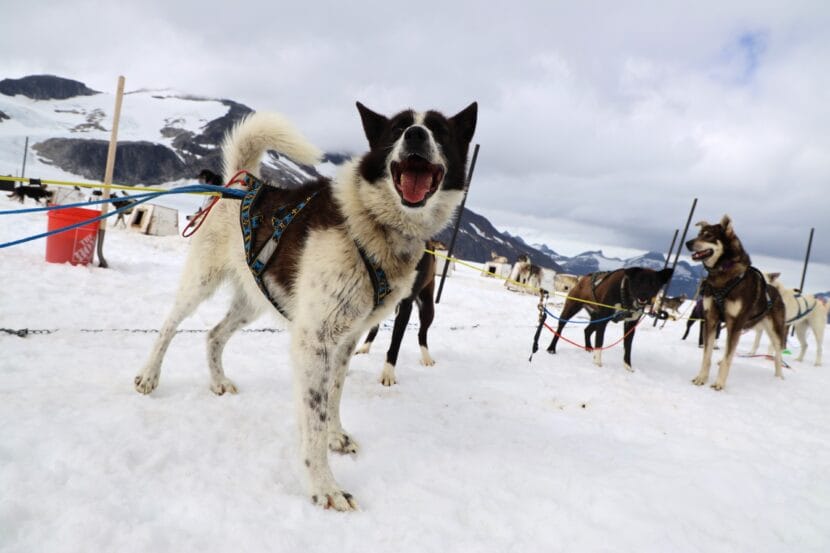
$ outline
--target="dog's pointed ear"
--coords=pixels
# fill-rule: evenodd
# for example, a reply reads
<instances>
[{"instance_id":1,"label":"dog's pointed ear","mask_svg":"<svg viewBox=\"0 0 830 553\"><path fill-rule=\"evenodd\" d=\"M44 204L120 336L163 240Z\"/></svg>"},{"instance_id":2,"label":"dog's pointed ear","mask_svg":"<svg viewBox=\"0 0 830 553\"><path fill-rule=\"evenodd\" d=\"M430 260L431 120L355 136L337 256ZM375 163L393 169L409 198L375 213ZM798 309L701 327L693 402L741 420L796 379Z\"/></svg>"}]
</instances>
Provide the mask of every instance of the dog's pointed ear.
<instances>
[{"instance_id":1,"label":"dog's pointed ear","mask_svg":"<svg viewBox=\"0 0 830 553\"><path fill-rule=\"evenodd\" d=\"M709 223L703 219L695 224L695 226L702 228L706 226L709 226Z\"/></svg>"},{"instance_id":2,"label":"dog's pointed ear","mask_svg":"<svg viewBox=\"0 0 830 553\"><path fill-rule=\"evenodd\" d=\"M780 277L781 273L779 272L773 272L771 273L765 273L766 276L769 283L773 283L774 282Z\"/></svg>"},{"instance_id":3,"label":"dog's pointed ear","mask_svg":"<svg viewBox=\"0 0 830 553\"><path fill-rule=\"evenodd\" d=\"M720 224L723 228L726 235L729 236L733 236L735 235L731 219L729 215L725 214L721 219Z\"/></svg>"},{"instance_id":4,"label":"dog's pointed ear","mask_svg":"<svg viewBox=\"0 0 830 553\"><path fill-rule=\"evenodd\" d=\"M477 102L474 102L450 119L458 134L465 145L470 143L474 134L477 122Z\"/></svg>"},{"instance_id":5,"label":"dog's pointed ear","mask_svg":"<svg viewBox=\"0 0 830 553\"><path fill-rule=\"evenodd\" d=\"M385 127L388 123L388 118L371 110L359 102L356 102L356 106L359 112L365 134L371 148L374 149L378 143Z\"/></svg>"}]
</instances>

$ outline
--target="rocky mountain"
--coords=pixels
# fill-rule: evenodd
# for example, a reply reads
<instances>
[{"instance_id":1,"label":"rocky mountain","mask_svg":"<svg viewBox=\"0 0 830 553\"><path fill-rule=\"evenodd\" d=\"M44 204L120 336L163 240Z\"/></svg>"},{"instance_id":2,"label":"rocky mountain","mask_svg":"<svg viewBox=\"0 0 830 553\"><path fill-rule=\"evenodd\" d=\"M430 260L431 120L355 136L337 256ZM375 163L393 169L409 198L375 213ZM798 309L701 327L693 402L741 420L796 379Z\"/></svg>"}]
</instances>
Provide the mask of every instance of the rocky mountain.
<instances>
[{"instance_id":1,"label":"rocky mountain","mask_svg":"<svg viewBox=\"0 0 830 553\"><path fill-rule=\"evenodd\" d=\"M61 100L79 96L83 96L99 94L99 92L90 89L83 83L69 79L61 78L50 75L34 75L16 79L6 79L0 80L0 93L9 96L21 95L34 100L49 100L56 99Z\"/></svg>"},{"instance_id":2,"label":"rocky mountain","mask_svg":"<svg viewBox=\"0 0 830 553\"><path fill-rule=\"evenodd\" d=\"M166 91L136 90L125 95L125 106L129 101L130 109L123 112L113 181L123 184L150 185L194 178L202 168L221 172L221 141L235 123L254 110L232 100L203 98ZM88 88L84 83L51 75L38 75L0 81L0 164L11 165L16 156L2 144L34 134L30 148L36 154L38 162L90 180L102 180L106 161L112 98ZM512 262L521 254L527 255L533 263L555 271L576 274L634 266L643 266L659 269L665 264L663 255L654 251L628 260L606 257L599 251L589 251L570 258L559 254L545 245L530 246L518 236L499 231L484 217L469 209L464 209L454 251L459 258L480 262L489 260L492 253L505 256ZM261 169L265 178L293 187L320 175L318 168L299 165L275 152L270 152ZM670 288L670 294L693 294L702 270L681 262ZM350 159L347 153L325 153L322 165L338 166ZM450 243L453 230L448 227L437 238L446 244ZM38 102L15 101L19 96Z\"/></svg>"}]
</instances>

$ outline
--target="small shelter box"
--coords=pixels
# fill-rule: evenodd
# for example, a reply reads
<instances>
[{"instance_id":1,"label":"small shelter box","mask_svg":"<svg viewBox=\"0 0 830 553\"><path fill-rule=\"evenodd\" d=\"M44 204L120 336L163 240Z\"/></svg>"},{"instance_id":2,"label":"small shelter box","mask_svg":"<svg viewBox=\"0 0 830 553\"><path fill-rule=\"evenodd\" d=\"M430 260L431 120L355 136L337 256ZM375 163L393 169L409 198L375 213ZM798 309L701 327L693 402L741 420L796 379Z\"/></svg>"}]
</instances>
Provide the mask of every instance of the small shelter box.
<instances>
[{"instance_id":1,"label":"small shelter box","mask_svg":"<svg viewBox=\"0 0 830 553\"><path fill-rule=\"evenodd\" d=\"M174 209L158 205L150 204L144 204L134 208L131 214L128 229L150 235L161 236L173 235L178 234L178 211Z\"/></svg>"}]
</instances>

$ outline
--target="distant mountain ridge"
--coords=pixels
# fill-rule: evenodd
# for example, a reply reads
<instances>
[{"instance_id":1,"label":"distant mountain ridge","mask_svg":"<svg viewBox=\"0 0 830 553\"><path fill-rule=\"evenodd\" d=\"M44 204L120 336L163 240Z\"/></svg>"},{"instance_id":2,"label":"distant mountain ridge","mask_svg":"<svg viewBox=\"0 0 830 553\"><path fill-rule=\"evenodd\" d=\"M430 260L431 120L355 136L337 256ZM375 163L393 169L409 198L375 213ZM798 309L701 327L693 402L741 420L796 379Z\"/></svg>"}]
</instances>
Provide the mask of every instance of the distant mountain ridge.
<instances>
[{"instance_id":1,"label":"distant mountain ridge","mask_svg":"<svg viewBox=\"0 0 830 553\"><path fill-rule=\"evenodd\" d=\"M146 101L168 102L172 100L192 102L187 111L198 111L198 103L210 104L215 109L219 103L226 111L219 117L212 116L196 128L185 125L181 117L170 117L152 131L154 136L142 136L140 140L119 140L114 175L115 182L132 185L161 183L194 178L204 167L221 173L221 141L233 125L254 110L244 105L227 99L211 99L188 95L165 95L148 91L133 91L128 94L143 95ZM67 101L74 98L101 95L102 101L93 108L80 109L71 103L55 105L53 113L72 120L72 124L61 121L63 131L33 144L31 148L43 161L67 172L92 180L102 180L106 159L108 142L99 137L105 131L104 122L109 120L110 96L90 89L84 83L51 75L38 75L0 81L0 94L11 97L20 96L39 101ZM489 261L492 253L506 257L512 262L521 254L527 255L533 263L555 271L580 275L596 271L638 266L661 269L665 263L663 253L651 252L626 260L604 256L601 251L590 251L571 257L561 255L545 245L529 245L522 238L498 230L484 217L465 207L457 236L453 254L459 258L477 262ZM306 180L320 176L317 168L299 165L275 152L270 152L262 166L263 177L290 186L298 186ZM702 267L680 262L668 293L674 295L683 293L692 296L703 273ZM340 165L352 158L348 153L328 152L323 156L323 164ZM14 119L14 110L0 110L0 128ZM447 245L451 242L453 228L447 228L436 237ZM98 133L98 138L85 138L80 135Z\"/></svg>"}]
</instances>

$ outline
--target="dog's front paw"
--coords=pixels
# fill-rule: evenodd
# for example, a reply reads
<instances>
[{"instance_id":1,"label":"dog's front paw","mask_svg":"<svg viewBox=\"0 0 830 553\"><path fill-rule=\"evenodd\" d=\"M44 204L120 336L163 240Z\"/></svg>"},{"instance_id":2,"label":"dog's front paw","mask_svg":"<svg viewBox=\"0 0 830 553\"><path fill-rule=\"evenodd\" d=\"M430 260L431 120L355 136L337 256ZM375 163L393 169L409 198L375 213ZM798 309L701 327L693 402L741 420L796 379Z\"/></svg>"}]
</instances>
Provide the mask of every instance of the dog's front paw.
<instances>
[{"instance_id":1,"label":"dog's front paw","mask_svg":"<svg viewBox=\"0 0 830 553\"><path fill-rule=\"evenodd\" d=\"M379 382L384 386L388 387L393 385L397 383L395 375L395 367L387 362L385 364L381 374L379 378Z\"/></svg>"},{"instance_id":2,"label":"dog's front paw","mask_svg":"<svg viewBox=\"0 0 830 553\"><path fill-rule=\"evenodd\" d=\"M330 431L328 438L328 446L331 451L343 454L356 454L358 451L358 444L346 433L342 431Z\"/></svg>"},{"instance_id":3,"label":"dog's front paw","mask_svg":"<svg viewBox=\"0 0 830 553\"><path fill-rule=\"evenodd\" d=\"M134 380L135 388L139 393L146 394L150 393L158 386L159 378L159 372L153 372L155 373L147 374L141 373L136 376Z\"/></svg>"},{"instance_id":4,"label":"dog's front paw","mask_svg":"<svg viewBox=\"0 0 830 553\"><path fill-rule=\"evenodd\" d=\"M726 384L716 380L711 386L714 390L719 391L723 390Z\"/></svg>"},{"instance_id":5,"label":"dog's front paw","mask_svg":"<svg viewBox=\"0 0 830 553\"><path fill-rule=\"evenodd\" d=\"M425 347L421 347L421 353L422 357L421 360L421 364L425 366L434 366L435 362L429 353L428 349Z\"/></svg>"},{"instance_id":6,"label":"dog's front paw","mask_svg":"<svg viewBox=\"0 0 830 553\"><path fill-rule=\"evenodd\" d=\"M708 379L708 377L704 377L699 375L693 379L692 383L698 386L701 386L705 384Z\"/></svg>"},{"instance_id":7,"label":"dog's front paw","mask_svg":"<svg viewBox=\"0 0 830 553\"><path fill-rule=\"evenodd\" d=\"M342 490L329 490L329 491L314 493L311 497L313 503L326 509L334 509L338 511L354 511L358 510L358 506L352 495Z\"/></svg>"},{"instance_id":8,"label":"dog's front paw","mask_svg":"<svg viewBox=\"0 0 830 553\"><path fill-rule=\"evenodd\" d=\"M230 379L226 378L221 378L223 379L211 381L210 388L215 394L220 396L227 392L228 393L234 394L238 393L238 389L234 383Z\"/></svg>"},{"instance_id":9,"label":"dog's front paw","mask_svg":"<svg viewBox=\"0 0 830 553\"><path fill-rule=\"evenodd\" d=\"M629 363L624 363L624 367L627 371L632 372L634 372L634 370Z\"/></svg>"}]
</instances>

